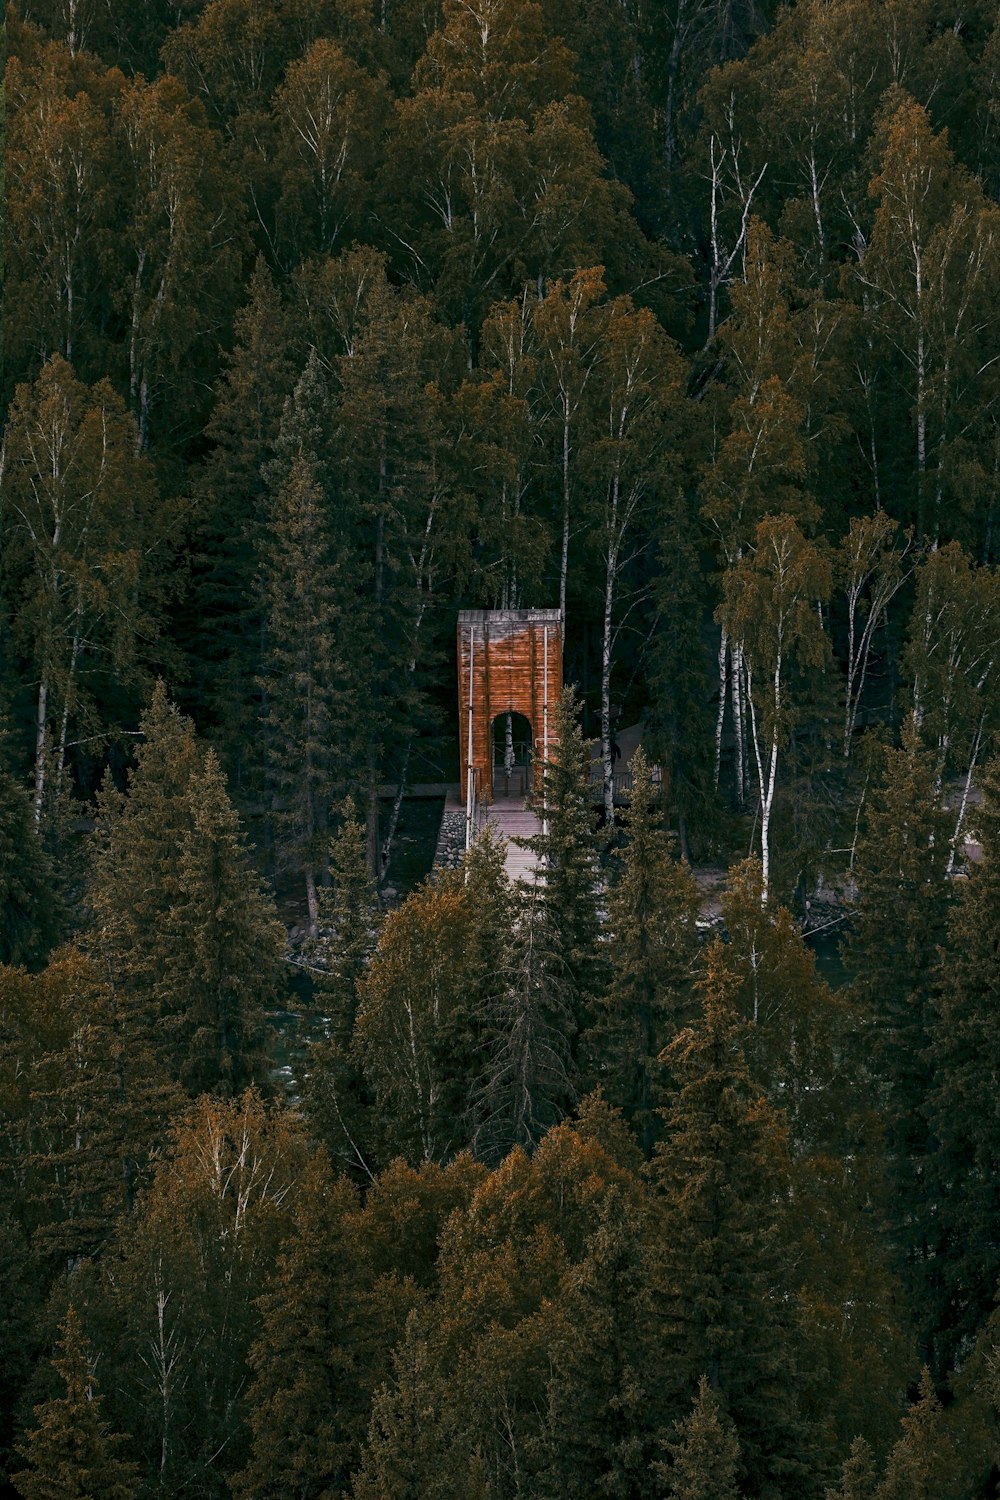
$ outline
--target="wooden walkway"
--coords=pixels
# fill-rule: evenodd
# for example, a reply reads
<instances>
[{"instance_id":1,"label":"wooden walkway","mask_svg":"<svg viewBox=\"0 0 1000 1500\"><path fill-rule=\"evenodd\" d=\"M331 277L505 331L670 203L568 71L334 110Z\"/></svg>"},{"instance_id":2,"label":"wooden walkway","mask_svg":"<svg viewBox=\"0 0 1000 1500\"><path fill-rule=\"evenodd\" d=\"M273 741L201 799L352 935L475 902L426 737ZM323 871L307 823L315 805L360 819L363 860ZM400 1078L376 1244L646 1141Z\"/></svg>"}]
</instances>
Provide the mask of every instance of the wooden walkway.
<instances>
[{"instance_id":1,"label":"wooden walkway","mask_svg":"<svg viewBox=\"0 0 1000 1500\"><path fill-rule=\"evenodd\" d=\"M540 821L532 810L526 807L524 795L498 796L488 808L480 810L481 822L488 822L495 832L507 840L506 871L512 881L519 880L529 885L535 882L534 867L535 857L531 850L522 848L512 841L517 838L533 837L541 831ZM464 830L465 801L457 785L448 788L443 818L452 820L457 833L460 819Z\"/></svg>"},{"instance_id":2,"label":"wooden walkway","mask_svg":"<svg viewBox=\"0 0 1000 1500\"><path fill-rule=\"evenodd\" d=\"M534 884L536 856L530 849L520 847L512 840L534 837L542 831L540 821L534 812L526 806L524 796L496 797L487 812L487 822L507 840L506 873L513 882L519 880L528 885Z\"/></svg>"}]
</instances>

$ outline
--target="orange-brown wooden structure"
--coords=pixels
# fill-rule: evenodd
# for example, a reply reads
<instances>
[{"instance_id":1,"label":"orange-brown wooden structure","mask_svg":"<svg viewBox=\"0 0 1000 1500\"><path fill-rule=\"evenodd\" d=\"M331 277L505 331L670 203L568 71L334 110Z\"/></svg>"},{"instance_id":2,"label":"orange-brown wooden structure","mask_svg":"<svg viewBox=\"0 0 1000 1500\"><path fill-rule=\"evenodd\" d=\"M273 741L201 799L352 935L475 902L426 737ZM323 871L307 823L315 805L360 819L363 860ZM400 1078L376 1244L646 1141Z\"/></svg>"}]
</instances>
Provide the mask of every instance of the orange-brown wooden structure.
<instances>
[{"instance_id":1,"label":"orange-brown wooden structure","mask_svg":"<svg viewBox=\"0 0 1000 1500\"><path fill-rule=\"evenodd\" d=\"M534 760L542 761L554 742L555 710L562 687L562 629L559 609L530 609L524 610L462 611L458 618L458 663L462 791L466 796L470 819L474 802L490 802L493 797L493 724L498 716L509 712L523 715L529 723Z\"/></svg>"}]
</instances>

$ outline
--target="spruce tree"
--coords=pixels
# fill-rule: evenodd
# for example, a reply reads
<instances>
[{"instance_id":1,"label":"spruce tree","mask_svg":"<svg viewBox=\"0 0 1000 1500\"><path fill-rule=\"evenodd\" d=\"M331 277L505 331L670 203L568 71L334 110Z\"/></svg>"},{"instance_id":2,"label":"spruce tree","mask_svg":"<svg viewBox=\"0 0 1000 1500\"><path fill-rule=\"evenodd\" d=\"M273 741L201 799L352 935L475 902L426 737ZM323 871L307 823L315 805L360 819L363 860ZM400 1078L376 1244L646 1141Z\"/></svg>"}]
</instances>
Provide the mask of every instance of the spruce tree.
<instances>
[{"instance_id":1,"label":"spruce tree","mask_svg":"<svg viewBox=\"0 0 1000 1500\"><path fill-rule=\"evenodd\" d=\"M134 1500L139 1492L138 1468L117 1455L122 1439L112 1433L102 1415L102 1402L95 1376L96 1362L74 1306L70 1305L62 1326L57 1352L51 1361L66 1391L35 1407L36 1426L27 1433L21 1449L28 1466L12 1477L23 1500Z\"/></svg>"},{"instance_id":2,"label":"spruce tree","mask_svg":"<svg viewBox=\"0 0 1000 1500\"><path fill-rule=\"evenodd\" d=\"M928 1196L931 1070L929 1046L932 1021L931 1000L952 892L947 870L950 850L948 818L941 810L934 757L921 747L912 719L905 730L901 749L886 749L882 782L869 793L867 819L855 866L856 889L846 956L854 975L849 995L871 1040L869 1051L885 1123L888 1157L889 1227L917 1325L925 1330L931 1314L926 1281L937 1273L931 1257L937 1235L934 1207Z\"/></svg>"},{"instance_id":3,"label":"spruce tree","mask_svg":"<svg viewBox=\"0 0 1000 1500\"><path fill-rule=\"evenodd\" d=\"M691 1400L703 1375L724 1403L736 1427L742 1451L741 1477L749 1475L756 1493L797 1498L812 1492L817 1479L812 1433L801 1416L798 1375L800 1335L794 1311L786 1202L788 1180L787 1127L781 1113L761 1097L751 1078L746 1057L749 1027L733 1009L733 982L721 963L720 944L709 957L700 1017L668 1046L665 1058L679 1090L665 1112L666 1133L650 1168L661 1195L663 1232L660 1290L665 1364L674 1406Z\"/></svg>"},{"instance_id":4,"label":"spruce tree","mask_svg":"<svg viewBox=\"0 0 1000 1500\"><path fill-rule=\"evenodd\" d=\"M850 1454L843 1467L840 1484L835 1488L828 1488L825 1493L825 1500L874 1500L876 1489L876 1470L874 1456L868 1443L863 1438L856 1438L852 1444Z\"/></svg>"},{"instance_id":5,"label":"spruce tree","mask_svg":"<svg viewBox=\"0 0 1000 1500\"><path fill-rule=\"evenodd\" d=\"M983 856L959 885L959 895L951 911L931 1011L931 1056L934 1078L929 1114L937 1149L930 1164L934 1190L935 1222L940 1238L936 1248L936 1290L939 1303L934 1312L935 1343L943 1369L963 1354L991 1313L1000 1271L1000 1121L994 1108L983 1106L994 1096L1000 1056L1000 761L988 765L981 782L982 802L974 815Z\"/></svg>"},{"instance_id":6,"label":"spruce tree","mask_svg":"<svg viewBox=\"0 0 1000 1500\"><path fill-rule=\"evenodd\" d=\"M172 1077L194 1095L206 1090L230 1093L266 1076L261 1009L281 993L280 957L284 939L271 902L253 868L216 759L199 748L192 725L169 704L161 682L140 725L143 735L125 796L106 785L100 803L93 864L87 897L92 919L85 943L109 975L121 1002L123 1027L154 1053Z\"/></svg>"},{"instance_id":7,"label":"spruce tree","mask_svg":"<svg viewBox=\"0 0 1000 1500\"><path fill-rule=\"evenodd\" d=\"M736 1480L740 1457L740 1445L732 1424L726 1416L718 1397L706 1378L702 1375L691 1413L678 1423L674 1440L667 1445L671 1458L669 1463L659 1462L652 1467L662 1480L664 1500L740 1500Z\"/></svg>"},{"instance_id":8,"label":"spruce tree","mask_svg":"<svg viewBox=\"0 0 1000 1500\"><path fill-rule=\"evenodd\" d=\"M608 923L611 969L607 990L593 1008L594 1021L581 1043L586 1075L631 1122L648 1156L657 1132L656 1112L663 1102L659 1054L680 1024L691 983L696 941L697 890L687 865L676 861L648 764L640 749L632 761L633 782L627 814L627 840L623 853L623 869L608 898Z\"/></svg>"},{"instance_id":9,"label":"spruce tree","mask_svg":"<svg viewBox=\"0 0 1000 1500\"><path fill-rule=\"evenodd\" d=\"M547 1417L542 1441L547 1453L540 1492L548 1500L570 1495L643 1495L654 1441L655 1407L649 1388L654 1379L659 1356L648 1223L627 1192L614 1187L601 1196L597 1223L560 1299L560 1326L549 1352L552 1371L547 1383Z\"/></svg>"},{"instance_id":10,"label":"spruce tree","mask_svg":"<svg viewBox=\"0 0 1000 1500\"><path fill-rule=\"evenodd\" d=\"M361 1323L368 1309L357 1288L362 1265L351 1222L357 1208L356 1194L344 1178L335 1179L319 1156L309 1166L296 1208L293 1232L280 1253L275 1272L261 1300L262 1326L248 1357L253 1376L247 1399L252 1442L248 1465L232 1482L233 1491L247 1500L314 1500L342 1491L360 1451L368 1396L357 1356L362 1337Z\"/></svg>"},{"instance_id":11,"label":"spruce tree","mask_svg":"<svg viewBox=\"0 0 1000 1500\"><path fill-rule=\"evenodd\" d=\"M357 585L344 547L336 545L326 433L329 422L329 396L315 349L284 410L275 459L266 468L271 504L261 542L259 588L266 633L260 680L273 822L279 864L300 873L304 882L310 935L315 937L319 920L318 887L328 857L328 817L336 783L348 775L353 728L345 688L352 667L347 638L351 612L346 603Z\"/></svg>"},{"instance_id":12,"label":"spruce tree","mask_svg":"<svg viewBox=\"0 0 1000 1500\"><path fill-rule=\"evenodd\" d=\"M316 993L328 1013L325 1037L310 1046L304 1088L306 1104L311 1123L334 1157L352 1171L364 1173L371 1150L369 1117L374 1101L351 1045L358 1008L360 982L376 945L383 919L377 889L368 867L366 827L357 817L354 799L348 797L340 808L340 824L330 844L330 888L319 891L320 935L313 949L319 971L315 977Z\"/></svg>"},{"instance_id":13,"label":"spruce tree","mask_svg":"<svg viewBox=\"0 0 1000 1500\"><path fill-rule=\"evenodd\" d=\"M554 715L553 734L556 749L549 763L536 767L532 791L532 806L543 822L543 832L526 842L537 857L542 902L551 939L560 956L575 1028L573 1051L576 1057L580 1034L589 1023L593 1006L604 991L606 962L602 947L600 844L593 807L590 750L580 727L581 706L571 685L565 685Z\"/></svg>"},{"instance_id":14,"label":"spruce tree","mask_svg":"<svg viewBox=\"0 0 1000 1500\"><path fill-rule=\"evenodd\" d=\"M902 1419L902 1435L889 1455L884 1476L875 1493L875 1500L949 1500L959 1493L955 1483L959 1470L947 1428L945 1414L938 1399L929 1371L924 1368L917 1401Z\"/></svg>"},{"instance_id":15,"label":"spruce tree","mask_svg":"<svg viewBox=\"0 0 1000 1500\"><path fill-rule=\"evenodd\" d=\"M179 841L176 895L169 914L171 939L188 958L182 970L171 975L168 1004L181 1021L180 1077L191 1096L210 1090L235 1095L251 1084L264 1082L267 1071L264 1009L282 990L280 964L286 938L271 900L252 867L248 848L227 793L223 773L213 750L191 777L188 792L190 820Z\"/></svg>"},{"instance_id":16,"label":"spruce tree","mask_svg":"<svg viewBox=\"0 0 1000 1500\"><path fill-rule=\"evenodd\" d=\"M523 893L511 937L510 957L502 991L494 1000L486 1059L472 1098L475 1152L481 1159L495 1166L516 1146L531 1152L545 1133L567 1114L576 1096L576 1072L572 1055L576 1027L572 1004L575 992L560 939L553 926L553 916L540 886Z\"/></svg>"}]
</instances>

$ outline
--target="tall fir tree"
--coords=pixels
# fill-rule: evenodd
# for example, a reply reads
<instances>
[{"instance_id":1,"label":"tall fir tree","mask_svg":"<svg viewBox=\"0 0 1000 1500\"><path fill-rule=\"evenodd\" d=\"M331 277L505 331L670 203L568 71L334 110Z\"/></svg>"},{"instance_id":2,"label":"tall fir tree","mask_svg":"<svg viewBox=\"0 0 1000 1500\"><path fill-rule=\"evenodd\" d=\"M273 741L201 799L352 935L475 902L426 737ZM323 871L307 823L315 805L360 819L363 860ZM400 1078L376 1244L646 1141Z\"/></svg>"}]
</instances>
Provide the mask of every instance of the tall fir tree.
<instances>
[{"instance_id":1,"label":"tall fir tree","mask_svg":"<svg viewBox=\"0 0 1000 1500\"><path fill-rule=\"evenodd\" d=\"M265 636L260 685L278 864L299 873L304 881L309 931L315 938L319 920L318 887L325 872L329 835L329 813L337 784L348 779L353 728L345 690L352 666L346 633L352 613L346 604L354 588L354 574L343 547L335 543L326 432L330 417L329 395L315 349L284 411L275 457L266 469L271 502L261 541L259 586Z\"/></svg>"},{"instance_id":2,"label":"tall fir tree","mask_svg":"<svg viewBox=\"0 0 1000 1500\"><path fill-rule=\"evenodd\" d=\"M308 1167L295 1211L293 1232L280 1253L273 1278L261 1300L262 1325L248 1358L254 1376L247 1396L252 1440L248 1465L233 1481L233 1491L247 1500L315 1500L342 1492L359 1454L370 1391L366 1389L358 1355L367 1307L359 1292L362 1264L353 1224L358 1200L345 1178L335 1178L319 1155Z\"/></svg>"},{"instance_id":3,"label":"tall fir tree","mask_svg":"<svg viewBox=\"0 0 1000 1500\"><path fill-rule=\"evenodd\" d=\"M65 1391L34 1408L37 1425L26 1434L22 1450L28 1466L12 1477L23 1500L136 1500L140 1490L137 1466L117 1456L122 1440L112 1432L104 1418L95 1374L96 1362L75 1308L71 1304L62 1327L57 1351L52 1362Z\"/></svg>"},{"instance_id":4,"label":"tall fir tree","mask_svg":"<svg viewBox=\"0 0 1000 1500\"><path fill-rule=\"evenodd\" d=\"M932 1318L939 1369L946 1369L962 1358L992 1310L1000 1269L1000 1125L994 1109L983 1106L992 1096L1000 1060L1000 973L1000 763L992 761L981 779L982 801L974 813L982 860L971 866L952 909L931 1006L930 1037L934 1083L929 1105L929 1121L937 1147L930 1165L939 1242L935 1246L937 1304Z\"/></svg>"},{"instance_id":5,"label":"tall fir tree","mask_svg":"<svg viewBox=\"0 0 1000 1500\"><path fill-rule=\"evenodd\" d=\"M934 757L920 746L913 720L908 721L900 749L886 749L882 783L869 793L866 823L855 866L856 891L846 954L854 976L850 992L861 1026L871 1036L870 1054L885 1124L888 1156L889 1228L917 1326L927 1338L931 1314L927 1283L938 1275L933 1255L937 1234L929 1181L931 1063L930 1059L931 999L952 891L948 875L950 821L941 809Z\"/></svg>"},{"instance_id":6,"label":"tall fir tree","mask_svg":"<svg viewBox=\"0 0 1000 1500\"><path fill-rule=\"evenodd\" d=\"M740 1480L749 1484L751 1494L798 1497L815 1493L818 1480L817 1439L801 1412L798 1370L802 1337L792 1302L791 1246L787 1216L787 1127L782 1114L762 1098L751 1078L746 1057L749 1028L733 1008L733 984L716 953L709 956L700 1017L671 1042L665 1055L678 1091L665 1112L666 1134L650 1167L661 1196L663 1232L660 1288L667 1378L674 1406L687 1407L704 1375L733 1418L742 1451Z\"/></svg>"},{"instance_id":7,"label":"tall fir tree","mask_svg":"<svg viewBox=\"0 0 1000 1500\"><path fill-rule=\"evenodd\" d=\"M478 1157L494 1166L514 1148L533 1151L547 1131L567 1114L576 1096L576 1072L572 1054L576 1027L573 1004L574 990L562 947L540 887L522 893L512 931L508 963L500 992L493 997L484 1063L478 1074L470 1103L474 1126L473 1143Z\"/></svg>"},{"instance_id":8,"label":"tall fir tree","mask_svg":"<svg viewBox=\"0 0 1000 1500\"><path fill-rule=\"evenodd\" d=\"M340 809L340 824L330 844L330 888L319 892L320 936L313 948L319 972L315 975L316 991L328 1013L325 1036L309 1048L304 1094L310 1122L333 1156L352 1173L365 1175L372 1150L370 1117L374 1100L352 1046L359 1001L359 985L376 946L383 919L377 888L368 866L366 826L359 820L353 798L346 798Z\"/></svg>"},{"instance_id":9,"label":"tall fir tree","mask_svg":"<svg viewBox=\"0 0 1000 1500\"><path fill-rule=\"evenodd\" d=\"M543 825L541 833L526 841L538 861L540 900L553 949L558 953L574 1021L573 1054L577 1057L580 1036L590 1022L592 1011L606 984L606 958L602 945L602 873L599 857L600 843L593 806L591 753L581 729L581 706L573 686L565 685L552 722L554 752L549 763L536 767L531 796L532 804Z\"/></svg>"},{"instance_id":10,"label":"tall fir tree","mask_svg":"<svg viewBox=\"0 0 1000 1500\"><path fill-rule=\"evenodd\" d=\"M143 737L125 795L106 785L100 804L92 872L87 897L91 916L86 945L104 967L128 1011L128 1024L191 1095L209 1091L231 1093L266 1076L261 1010L282 992L280 958L285 939L271 902L253 868L215 756L201 753L191 724L170 705L160 682L140 725Z\"/></svg>"},{"instance_id":11,"label":"tall fir tree","mask_svg":"<svg viewBox=\"0 0 1000 1500\"><path fill-rule=\"evenodd\" d=\"M632 760L632 785L627 814L627 840L622 854L623 868L608 897L608 928L612 970L606 991L593 1008L594 1021L581 1042L586 1075L631 1122L648 1156L657 1133L657 1113L663 1102L659 1054L682 1023L692 981L697 932L698 892L688 867L674 858L672 839L663 826L662 804L648 763L640 749Z\"/></svg>"},{"instance_id":12,"label":"tall fir tree","mask_svg":"<svg viewBox=\"0 0 1000 1500\"><path fill-rule=\"evenodd\" d=\"M702 1375L690 1414L678 1423L675 1438L667 1445L671 1461L655 1463L654 1469L661 1479L663 1500L739 1500L736 1478L740 1459L739 1441L718 1397L706 1377Z\"/></svg>"}]
</instances>

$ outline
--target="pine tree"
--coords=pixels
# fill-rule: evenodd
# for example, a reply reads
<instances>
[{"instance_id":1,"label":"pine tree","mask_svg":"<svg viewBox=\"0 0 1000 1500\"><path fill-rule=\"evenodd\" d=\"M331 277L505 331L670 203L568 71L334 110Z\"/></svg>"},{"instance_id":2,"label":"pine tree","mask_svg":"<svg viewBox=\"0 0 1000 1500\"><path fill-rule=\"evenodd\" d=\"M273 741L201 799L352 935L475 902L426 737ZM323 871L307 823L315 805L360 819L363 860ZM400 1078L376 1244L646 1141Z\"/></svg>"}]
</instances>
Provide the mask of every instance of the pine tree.
<instances>
[{"instance_id":1,"label":"pine tree","mask_svg":"<svg viewBox=\"0 0 1000 1500\"><path fill-rule=\"evenodd\" d=\"M612 969L606 992L593 1008L594 1023L582 1040L581 1048L589 1076L634 1125L647 1156L651 1151L656 1132L656 1112L662 1102L658 1056L680 1024L694 961L698 893L688 868L673 857L671 838L662 825L662 813L648 764L640 750L632 760L632 786L627 815L628 838L623 853L624 867L608 898L608 923Z\"/></svg>"},{"instance_id":2,"label":"pine tree","mask_svg":"<svg viewBox=\"0 0 1000 1500\"><path fill-rule=\"evenodd\" d=\"M691 1413L678 1424L675 1439L667 1445L671 1456L670 1463L659 1462L652 1466L662 1481L665 1500L739 1500L736 1478L740 1461L740 1445L731 1422L727 1418L717 1395L706 1378L702 1375Z\"/></svg>"},{"instance_id":3,"label":"pine tree","mask_svg":"<svg viewBox=\"0 0 1000 1500\"><path fill-rule=\"evenodd\" d=\"M374 1396L368 1441L351 1489L353 1500L474 1500L483 1494L477 1457L463 1452L452 1431L454 1411L447 1400L445 1380L416 1312L409 1316L403 1340L392 1356L392 1381L379 1389Z\"/></svg>"},{"instance_id":4,"label":"pine tree","mask_svg":"<svg viewBox=\"0 0 1000 1500\"><path fill-rule=\"evenodd\" d=\"M143 735L125 797L108 786L102 794L88 901L92 917L86 945L106 969L121 999L126 1048L131 1031L192 1094L208 1090L231 1092L265 1076L261 1009L281 991L279 962L284 940L271 903L253 869L214 754L202 755L191 724L169 704L161 682L140 725Z\"/></svg>"},{"instance_id":5,"label":"pine tree","mask_svg":"<svg viewBox=\"0 0 1000 1500\"><path fill-rule=\"evenodd\" d=\"M800 1336L791 1299L791 1267L785 1204L787 1192L787 1128L780 1112L761 1098L750 1077L746 1056L749 1028L733 1010L733 986L716 953L709 958L701 1017L670 1044L665 1057L679 1090L665 1113L666 1133L651 1166L662 1197L663 1221L661 1288L666 1367L674 1404L692 1399L702 1374L723 1401L736 1427L743 1456L741 1476L750 1476L758 1492L790 1497L810 1494L817 1479L813 1437L799 1410L798 1373Z\"/></svg>"},{"instance_id":6,"label":"pine tree","mask_svg":"<svg viewBox=\"0 0 1000 1500\"><path fill-rule=\"evenodd\" d=\"M471 1102L475 1124L474 1145L479 1158L496 1165L516 1146L531 1152L546 1132L566 1115L576 1095L572 1050L575 1027L572 1003L574 991L565 960L563 945L553 928L553 914L538 886L522 895L511 937L511 950L502 992L496 997L491 1018L489 1050Z\"/></svg>"},{"instance_id":7,"label":"pine tree","mask_svg":"<svg viewBox=\"0 0 1000 1500\"><path fill-rule=\"evenodd\" d=\"M36 1426L25 1435L22 1451L29 1466L12 1477L24 1500L134 1500L139 1493L138 1468L116 1455L122 1440L110 1431L102 1415L102 1401L95 1378L95 1361L75 1308L71 1304L62 1327L56 1356L51 1361L65 1387L65 1394L54 1397L35 1408Z\"/></svg>"},{"instance_id":8,"label":"pine tree","mask_svg":"<svg viewBox=\"0 0 1000 1500\"><path fill-rule=\"evenodd\" d=\"M261 544L260 599L265 621L265 647L259 684L263 696L268 772L279 864L300 872L304 880L310 935L315 938L319 917L317 888L328 854L328 817L336 783L345 780L350 767L351 718L345 692L351 665L347 636L350 613L346 603L356 584L344 549L335 547L325 424L328 420L329 398L315 349L286 407L274 459L266 469L271 502Z\"/></svg>"},{"instance_id":9,"label":"pine tree","mask_svg":"<svg viewBox=\"0 0 1000 1500\"><path fill-rule=\"evenodd\" d=\"M551 941L560 958L575 1027L573 1049L575 1057L580 1035L589 1022L592 1008L604 989L606 960L601 948L602 926L600 900L602 879L598 855L599 846L592 804L590 751L580 726L581 708L572 685L565 685L554 716L553 737L557 750L549 764L537 767L532 790L532 805L543 822L543 832L527 841L538 861L541 897Z\"/></svg>"},{"instance_id":10,"label":"pine tree","mask_svg":"<svg viewBox=\"0 0 1000 1500\"><path fill-rule=\"evenodd\" d=\"M658 1354L648 1224L627 1193L613 1187L601 1197L597 1226L588 1239L583 1257L567 1278L568 1285L560 1300L561 1331L549 1348L552 1371L547 1383L547 1412L543 1443L548 1452L539 1493L547 1500L558 1500L567 1495L622 1495L643 1493L654 1436L655 1410L648 1387L655 1376Z\"/></svg>"},{"instance_id":11,"label":"pine tree","mask_svg":"<svg viewBox=\"0 0 1000 1500\"><path fill-rule=\"evenodd\" d=\"M247 1401L253 1438L248 1465L233 1481L234 1492L251 1500L314 1500L342 1491L363 1439L368 1394L356 1356L360 1335L359 1322L368 1310L358 1293L359 1246L352 1237L351 1220L357 1206L355 1194L344 1178L335 1179L319 1157L309 1167L296 1210L293 1233L281 1251L273 1278L261 1299L262 1327L248 1358L254 1376Z\"/></svg>"},{"instance_id":12,"label":"pine tree","mask_svg":"<svg viewBox=\"0 0 1000 1500\"><path fill-rule=\"evenodd\" d=\"M874 1456L868 1442L858 1437L852 1444L850 1455L844 1464L840 1483L836 1489L830 1488L825 1492L825 1500L875 1500L876 1486L876 1472Z\"/></svg>"},{"instance_id":13,"label":"pine tree","mask_svg":"<svg viewBox=\"0 0 1000 1500\"><path fill-rule=\"evenodd\" d=\"M950 828L940 806L933 756L921 748L912 720L907 726L900 750L887 749L882 784L869 793L866 826L855 864L856 892L846 959L855 975L849 995L871 1040L868 1050L878 1082L878 1100L884 1114L888 1153L890 1230L918 1326L926 1330L930 1312L924 1278L935 1269L929 1259L937 1234L928 1190L927 1165L931 1148L929 1114L932 1079L928 1047L932 1020L930 1003L951 894L947 873Z\"/></svg>"},{"instance_id":14,"label":"pine tree","mask_svg":"<svg viewBox=\"0 0 1000 1500\"><path fill-rule=\"evenodd\" d=\"M925 1367L921 1380L918 1400L902 1420L903 1434L890 1454L883 1479L875 1492L875 1500L948 1500L956 1493L954 1483L959 1471L946 1426L946 1419L929 1373Z\"/></svg>"},{"instance_id":15,"label":"pine tree","mask_svg":"<svg viewBox=\"0 0 1000 1500\"><path fill-rule=\"evenodd\" d=\"M313 949L322 971L316 976L316 990L329 1014L325 1038L310 1045L304 1091L310 1122L333 1156L353 1172L365 1173L372 1150L370 1116L374 1100L356 1056L351 1051L359 1000L359 986L378 939L383 919L376 887L368 868L366 827L358 820L353 798L347 798L340 809L340 825L330 844L330 889L319 890L320 936Z\"/></svg>"},{"instance_id":16,"label":"pine tree","mask_svg":"<svg viewBox=\"0 0 1000 1500\"><path fill-rule=\"evenodd\" d=\"M215 445L197 481L188 654L195 661L190 674L195 708L204 707L221 729L223 757L238 787L245 789L261 769L253 734L260 708L253 700L255 679L259 676L262 638L261 602L255 584L259 534L265 519L267 489L262 470L274 454L285 399L291 394L295 375L290 355L292 336L290 321L263 258L259 256L247 289L247 302L234 319L234 348L225 357L226 368L216 387L216 400L205 432Z\"/></svg>"},{"instance_id":17,"label":"pine tree","mask_svg":"<svg viewBox=\"0 0 1000 1500\"><path fill-rule=\"evenodd\" d=\"M191 820L179 840L176 894L169 915L171 941L188 957L182 971L171 976L168 1005L182 1021L181 1079L191 1096L210 1090L235 1095L252 1083L261 1083L267 1075L264 1009L282 990L280 964L286 938L273 904L252 867L248 847L227 794L223 772L212 750L191 777L187 797Z\"/></svg>"},{"instance_id":18,"label":"pine tree","mask_svg":"<svg viewBox=\"0 0 1000 1500\"><path fill-rule=\"evenodd\" d=\"M931 1008L931 1053L934 1081L929 1113L937 1148L930 1165L934 1187L935 1223L940 1239L936 1249L936 1288L940 1301L933 1317L936 1350L943 1370L961 1356L991 1312L1000 1270L1000 1126L994 1110L983 1106L993 1093L1000 1060L1000 1040L998 954L1000 950L1000 761L989 764L981 780L982 802L976 809L976 828L982 851L981 863L972 865L949 915L948 931Z\"/></svg>"}]
</instances>

